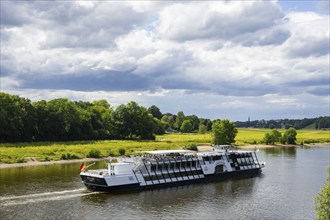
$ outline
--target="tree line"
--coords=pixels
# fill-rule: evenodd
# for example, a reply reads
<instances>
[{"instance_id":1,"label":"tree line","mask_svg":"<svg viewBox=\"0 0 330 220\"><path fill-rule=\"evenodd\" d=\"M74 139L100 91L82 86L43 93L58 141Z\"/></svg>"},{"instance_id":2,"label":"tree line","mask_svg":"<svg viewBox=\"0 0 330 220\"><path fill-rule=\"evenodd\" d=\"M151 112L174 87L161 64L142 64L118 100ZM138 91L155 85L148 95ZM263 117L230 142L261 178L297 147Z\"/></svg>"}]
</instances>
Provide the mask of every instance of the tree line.
<instances>
[{"instance_id":1,"label":"tree line","mask_svg":"<svg viewBox=\"0 0 330 220\"><path fill-rule=\"evenodd\" d=\"M240 121L235 122L236 127L243 128L257 128L284 129L288 129L292 127L296 129L302 129L307 127L317 129L330 129L330 119L329 115L324 117L313 118L295 119L290 119L268 120L257 120L251 121L249 120L244 122Z\"/></svg>"},{"instance_id":2,"label":"tree line","mask_svg":"<svg viewBox=\"0 0 330 220\"><path fill-rule=\"evenodd\" d=\"M181 110L177 115L167 113L163 115L158 107L154 105L147 109L139 105L135 102L130 102L114 108L105 100L98 100L90 102L82 101L71 101L65 98L54 99L49 101L41 100L33 103L29 99L1 92L0 95L0 142L48 141L65 141L88 140L125 139L135 139L154 140L156 134L163 134L168 130L172 132L199 132L203 133L212 130L212 121L208 119L199 118L195 115L185 116Z\"/></svg>"}]
</instances>

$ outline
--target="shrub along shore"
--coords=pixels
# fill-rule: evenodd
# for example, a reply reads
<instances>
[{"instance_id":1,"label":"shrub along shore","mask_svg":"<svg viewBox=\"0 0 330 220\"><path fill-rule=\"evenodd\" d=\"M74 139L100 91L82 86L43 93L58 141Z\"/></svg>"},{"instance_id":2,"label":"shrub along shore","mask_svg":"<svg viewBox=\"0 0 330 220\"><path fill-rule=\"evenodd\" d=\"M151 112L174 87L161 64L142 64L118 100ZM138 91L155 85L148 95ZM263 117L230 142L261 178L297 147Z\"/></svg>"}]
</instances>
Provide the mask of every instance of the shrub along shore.
<instances>
[{"instance_id":1,"label":"shrub along shore","mask_svg":"<svg viewBox=\"0 0 330 220\"><path fill-rule=\"evenodd\" d=\"M167 134L157 136L155 141L114 140L96 141L55 142L16 143L4 143L0 144L0 168L16 167L23 166L43 165L61 163L69 163L86 161L105 160L113 157L133 155L137 155L147 150L180 149L196 149L196 146L203 145L211 145L211 133L202 134L194 133L188 134ZM239 148L250 149L254 149L268 147L273 147L294 146L292 145L265 145L263 142L264 135L271 129L238 129L235 145ZM330 143L330 138L329 131L319 130L297 130L297 144L311 146L316 143Z\"/></svg>"}]
</instances>

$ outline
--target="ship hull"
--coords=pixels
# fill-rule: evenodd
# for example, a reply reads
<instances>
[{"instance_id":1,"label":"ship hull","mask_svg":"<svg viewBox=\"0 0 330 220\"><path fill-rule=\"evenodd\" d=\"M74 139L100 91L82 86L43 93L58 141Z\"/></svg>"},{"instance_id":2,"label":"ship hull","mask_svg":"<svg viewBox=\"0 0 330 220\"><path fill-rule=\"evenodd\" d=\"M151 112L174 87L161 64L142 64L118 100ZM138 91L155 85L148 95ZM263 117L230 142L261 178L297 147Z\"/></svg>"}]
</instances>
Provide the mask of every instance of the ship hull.
<instances>
[{"instance_id":1,"label":"ship hull","mask_svg":"<svg viewBox=\"0 0 330 220\"><path fill-rule=\"evenodd\" d=\"M165 183L160 183L141 186L139 183L129 184L114 186L108 186L105 180L101 178L94 178L93 182L89 181L86 176L81 176L84 183L87 188L93 191L101 191L111 193L118 193L133 192L140 191L149 190L167 187L178 186L190 184L200 183L211 182L221 181L229 179L236 179L253 177L258 176L261 172L261 168L257 168L255 169L243 170L228 172L224 172L216 174L206 175L202 178L198 178L186 180L169 182Z\"/></svg>"}]
</instances>

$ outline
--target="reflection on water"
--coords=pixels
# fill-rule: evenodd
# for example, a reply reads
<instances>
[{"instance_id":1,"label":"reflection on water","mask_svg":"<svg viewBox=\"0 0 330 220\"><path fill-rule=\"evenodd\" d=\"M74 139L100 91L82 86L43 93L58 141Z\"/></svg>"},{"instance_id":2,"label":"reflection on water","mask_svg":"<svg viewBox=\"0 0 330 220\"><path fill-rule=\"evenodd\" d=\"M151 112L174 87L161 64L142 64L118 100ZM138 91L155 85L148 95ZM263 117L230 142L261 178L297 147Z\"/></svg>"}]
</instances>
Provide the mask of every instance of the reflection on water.
<instances>
[{"instance_id":1,"label":"reflection on water","mask_svg":"<svg viewBox=\"0 0 330 220\"><path fill-rule=\"evenodd\" d=\"M271 147L269 148L265 148L261 149L265 154L278 155L283 155L291 157L295 157L296 155L297 147Z\"/></svg>"},{"instance_id":2,"label":"reflection on water","mask_svg":"<svg viewBox=\"0 0 330 220\"><path fill-rule=\"evenodd\" d=\"M4 169L0 170L0 207L1 219L134 219L138 218L159 219L253 219L269 218L274 219L311 219L315 217L313 203L313 198L320 190L326 178L326 169L329 163L330 147L316 148L275 148L263 149L258 152L261 160L266 161L266 167L261 175L253 178L229 180L213 183L196 184L125 194L111 194L92 192L84 188L79 175L80 163L72 164ZM105 162L99 162L93 168L100 168L105 166Z\"/></svg>"}]
</instances>

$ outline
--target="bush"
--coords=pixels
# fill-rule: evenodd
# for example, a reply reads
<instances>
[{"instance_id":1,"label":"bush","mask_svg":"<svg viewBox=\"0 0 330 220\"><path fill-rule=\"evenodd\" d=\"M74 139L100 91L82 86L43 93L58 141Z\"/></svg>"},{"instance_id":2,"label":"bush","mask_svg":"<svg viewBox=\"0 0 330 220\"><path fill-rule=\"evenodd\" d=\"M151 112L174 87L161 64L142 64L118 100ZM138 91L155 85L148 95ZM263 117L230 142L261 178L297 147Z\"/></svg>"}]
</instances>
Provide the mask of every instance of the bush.
<instances>
[{"instance_id":1,"label":"bush","mask_svg":"<svg viewBox=\"0 0 330 220\"><path fill-rule=\"evenodd\" d=\"M328 167L328 174L326 182L320 193L314 198L315 200L315 209L317 216L316 218L317 220L330 219L330 167Z\"/></svg>"},{"instance_id":2,"label":"bush","mask_svg":"<svg viewBox=\"0 0 330 220\"><path fill-rule=\"evenodd\" d=\"M121 148L117 151L120 153L118 154L122 156L125 155L126 151L124 148L123 148Z\"/></svg>"},{"instance_id":3,"label":"bush","mask_svg":"<svg viewBox=\"0 0 330 220\"><path fill-rule=\"evenodd\" d=\"M27 162L27 160L23 158L19 157L20 158L16 158L16 163L23 163Z\"/></svg>"},{"instance_id":4,"label":"bush","mask_svg":"<svg viewBox=\"0 0 330 220\"><path fill-rule=\"evenodd\" d=\"M66 160L75 159L79 159L80 157L74 154L68 153L65 154L65 153L61 155L61 160Z\"/></svg>"},{"instance_id":5,"label":"bush","mask_svg":"<svg viewBox=\"0 0 330 220\"><path fill-rule=\"evenodd\" d=\"M97 149L91 149L87 155L88 158L100 158L101 156L101 152Z\"/></svg>"},{"instance_id":6,"label":"bush","mask_svg":"<svg viewBox=\"0 0 330 220\"><path fill-rule=\"evenodd\" d=\"M116 156L114 152L111 150L108 152L108 156L112 156L110 157Z\"/></svg>"},{"instance_id":7,"label":"bush","mask_svg":"<svg viewBox=\"0 0 330 220\"><path fill-rule=\"evenodd\" d=\"M197 146L196 144L191 144L191 145L186 147L188 151L189 150L198 151Z\"/></svg>"},{"instance_id":8,"label":"bush","mask_svg":"<svg viewBox=\"0 0 330 220\"><path fill-rule=\"evenodd\" d=\"M273 143L277 142L281 141L282 136L280 132L275 129L273 129L269 132L265 133L263 140L265 144L275 144Z\"/></svg>"},{"instance_id":9,"label":"bush","mask_svg":"<svg viewBox=\"0 0 330 220\"><path fill-rule=\"evenodd\" d=\"M44 159L44 161L51 161L49 157L47 155Z\"/></svg>"}]
</instances>

